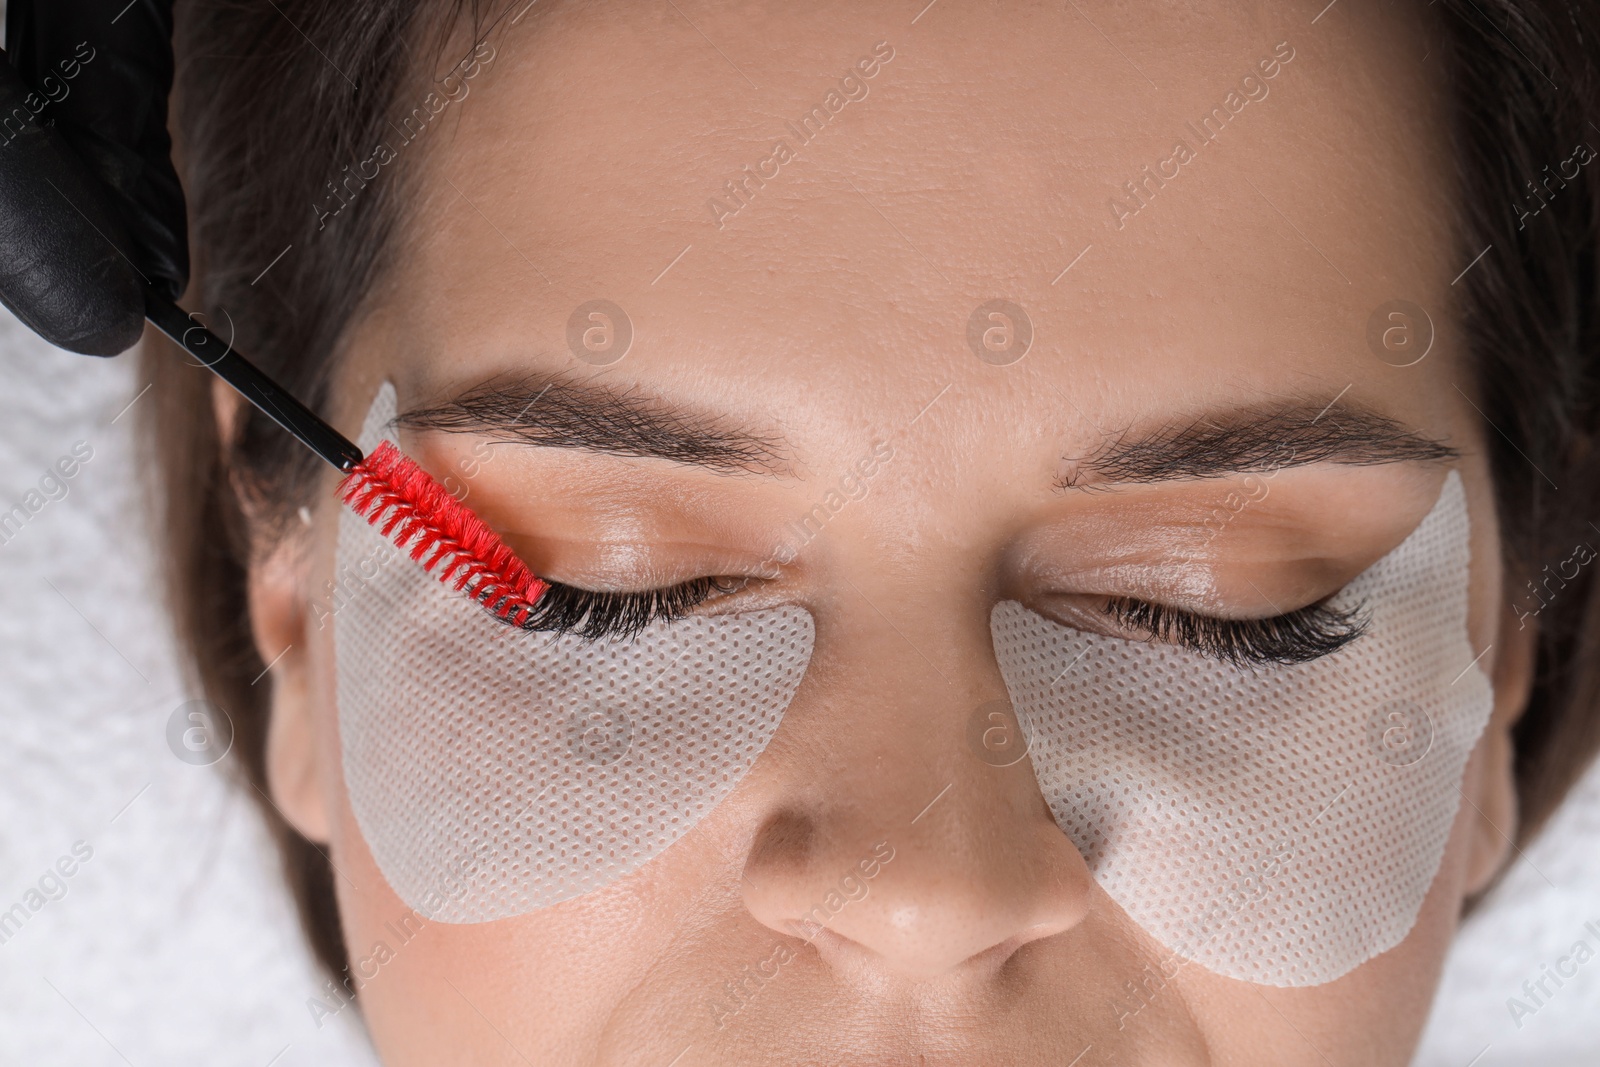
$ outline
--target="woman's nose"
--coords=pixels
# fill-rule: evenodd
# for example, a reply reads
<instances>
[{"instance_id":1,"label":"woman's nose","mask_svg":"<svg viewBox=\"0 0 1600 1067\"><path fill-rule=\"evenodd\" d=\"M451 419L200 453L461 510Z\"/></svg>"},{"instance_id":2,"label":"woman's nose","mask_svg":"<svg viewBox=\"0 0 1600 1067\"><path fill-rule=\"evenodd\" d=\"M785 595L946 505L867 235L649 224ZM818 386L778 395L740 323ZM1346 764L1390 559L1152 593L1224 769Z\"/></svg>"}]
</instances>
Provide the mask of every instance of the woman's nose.
<instances>
[{"instance_id":1,"label":"woman's nose","mask_svg":"<svg viewBox=\"0 0 1600 1067\"><path fill-rule=\"evenodd\" d=\"M742 890L749 913L773 930L810 941L829 965L865 980L888 974L920 981L960 972L988 974L1030 942L1067 932L1085 917L1093 891L1093 880L1080 853L1053 821L1021 745L1013 755L985 743L1017 723L1008 717L984 614L982 632L954 632L902 622L899 631L819 634L818 652L833 662L812 662L821 679L787 714L783 781L769 797L747 856Z\"/></svg>"},{"instance_id":2,"label":"woman's nose","mask_svg":"<svg viewBox=\"0 0 1600 1067\"><path fill-rule=\"evenodd\" d=\"M751 915L775 930L811 942L830 966L859 975L879 971L911 979L930 979L963 970L991 973L1026 943L1070 930L1087 914L1091 880L1081 857L1044 811L996 811L993 799L966 792L971 783L949 784L919 822L867 827L826 814L785 813L769 823L747 865L743 894Z\"/></svg>"}]
</instances>

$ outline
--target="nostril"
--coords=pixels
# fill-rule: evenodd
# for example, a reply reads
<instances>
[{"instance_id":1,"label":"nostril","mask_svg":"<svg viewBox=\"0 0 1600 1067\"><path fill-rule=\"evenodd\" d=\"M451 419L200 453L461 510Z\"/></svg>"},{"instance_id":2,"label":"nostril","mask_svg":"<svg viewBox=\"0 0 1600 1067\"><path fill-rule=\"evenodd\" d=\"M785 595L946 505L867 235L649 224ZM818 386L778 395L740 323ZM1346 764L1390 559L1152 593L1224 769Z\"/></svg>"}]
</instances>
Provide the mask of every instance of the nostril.
<instances>
[{"instance_id":1,"label":"nostril","mask_svg":"<svg viewBox=\"0 0 1600 1067\"><path fill-rule=\"evenodd\" d=\"M1065 917L1032 924L968 922L948 914L917 914L914 909L902 909L899 915L882 916L876 920L860 921L864 916L843 917L834 928L815 930L806 940L816 951L819 958L839 976L866 984L890 974L915 982L930 981L959 972L975 977L996 975L1024 945L1067 931L1074 923Z\"/></svg>"},{"instance_id":2,"label":"nostril","mask_svg":"<svg viewBox=\"0 0 1600 1067\"><path fill-rule=\"evenodd\" d=\"M895 849L887 840L861 841L853 834L844 834L835 839L825 834L817 818L803 810L791 809L770 815L751 842L743 873L743 893L747 909L758 921L781 933L810 942L820 931L833 927L846 910L861 910L886 866L894 860Z\"/></svg>"},{"instance_id":3,"label":"nostril","mask_svg":"<svg viewBox=\"0 0 1600 1067\"><path fill-rule=\"evenodd\" d=\"M807 865L817 833L816 822L810 815L797 810L790 809L775 813L762 825L751 845L746 862L746 870L758 878L765 872L779 873L804 869Z\"/></svg>"},{"instance_id":4,"label":"nostril","mask_svg":"<svg viewBox=\"0 0 1600 1067\"><path fill-rule=\"evenodd\" d=\"M937 845L865 841L855 833L834 841L820 823L801 813L769 819L752 845L742 891L750 914L769 928L811 944L835 973L868 981L889 975L920 982L960 971L969 975L993 974L1024 945L1070 929L1086 915L1090 879L1081 859L1054 826L1043 822L1004 847L985 848L979 839L954 848L948 839ZM993 847L992 834L980 835Z\"/></svg>"}]
</instances>

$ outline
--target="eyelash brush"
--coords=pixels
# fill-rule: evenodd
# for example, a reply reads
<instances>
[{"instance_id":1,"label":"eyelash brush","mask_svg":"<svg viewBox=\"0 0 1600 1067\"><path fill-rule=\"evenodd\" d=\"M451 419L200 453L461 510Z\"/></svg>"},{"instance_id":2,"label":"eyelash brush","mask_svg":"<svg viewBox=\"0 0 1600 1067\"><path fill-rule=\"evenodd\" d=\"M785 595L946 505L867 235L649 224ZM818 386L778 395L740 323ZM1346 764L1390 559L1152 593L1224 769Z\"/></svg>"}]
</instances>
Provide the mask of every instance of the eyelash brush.
<instances>
[{"instance_id":1,"label":"eyelash brush","mask_svg":"<svg viewBox=\"0 0 1600 1067\"><path fill-rule=\"evenodd\" d=\"M480 518L388 440L367 455L244 358L164 296L147 289L144 314L148 321L290 434L343 475L336 493L342 501L444 584L471 597L494 615L520 627L550 586L534 574Z\"/></svg>"}]
</instances>

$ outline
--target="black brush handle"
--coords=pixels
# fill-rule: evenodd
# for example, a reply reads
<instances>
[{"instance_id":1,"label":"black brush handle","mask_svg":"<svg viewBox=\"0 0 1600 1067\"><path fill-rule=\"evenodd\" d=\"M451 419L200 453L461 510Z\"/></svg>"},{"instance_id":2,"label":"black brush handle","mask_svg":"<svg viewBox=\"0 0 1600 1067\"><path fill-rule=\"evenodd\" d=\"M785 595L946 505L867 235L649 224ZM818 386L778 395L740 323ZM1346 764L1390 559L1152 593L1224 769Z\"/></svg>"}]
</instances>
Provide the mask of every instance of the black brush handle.
<instances>
[{"instance_id":1,"label":"black brush handle","mask_svg":"<svg viewBox=\"0 0 1600 1067\"><path fill-rule=\"evenodd\" d=\"M255 366L153 287L145 293L145 315L151 323L238 392L247 400L335 468L346 474L364 459L361 450L265 375Z\"/></svg>"}]
</instances>

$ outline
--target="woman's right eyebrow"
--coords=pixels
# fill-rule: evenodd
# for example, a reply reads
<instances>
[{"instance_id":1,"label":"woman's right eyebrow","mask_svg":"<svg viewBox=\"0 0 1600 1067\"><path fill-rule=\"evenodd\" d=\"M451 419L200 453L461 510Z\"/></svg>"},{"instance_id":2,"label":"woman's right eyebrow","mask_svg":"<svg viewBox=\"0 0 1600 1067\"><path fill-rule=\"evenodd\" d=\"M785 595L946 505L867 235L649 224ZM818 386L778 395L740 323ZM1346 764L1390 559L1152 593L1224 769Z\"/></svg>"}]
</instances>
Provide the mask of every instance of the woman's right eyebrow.
<instances>
[{"instance_id":1,"label":"woman's right eyebrow","mask_svg":"<svg viewBox=\"0 0 1600 1067\"><path fill-rule=\"evenodd\" d=\"M619 389L589 381L575 381L558 376L525 376L487 380L439 403L407 410L395 418L395 425L406 429L468 434L538 447L564 448L638 458L657 458L725 473L791 474L780 436L737 425L725 416L693 410L646 395L636 388Z\"/></svg>"}]
</instances>

